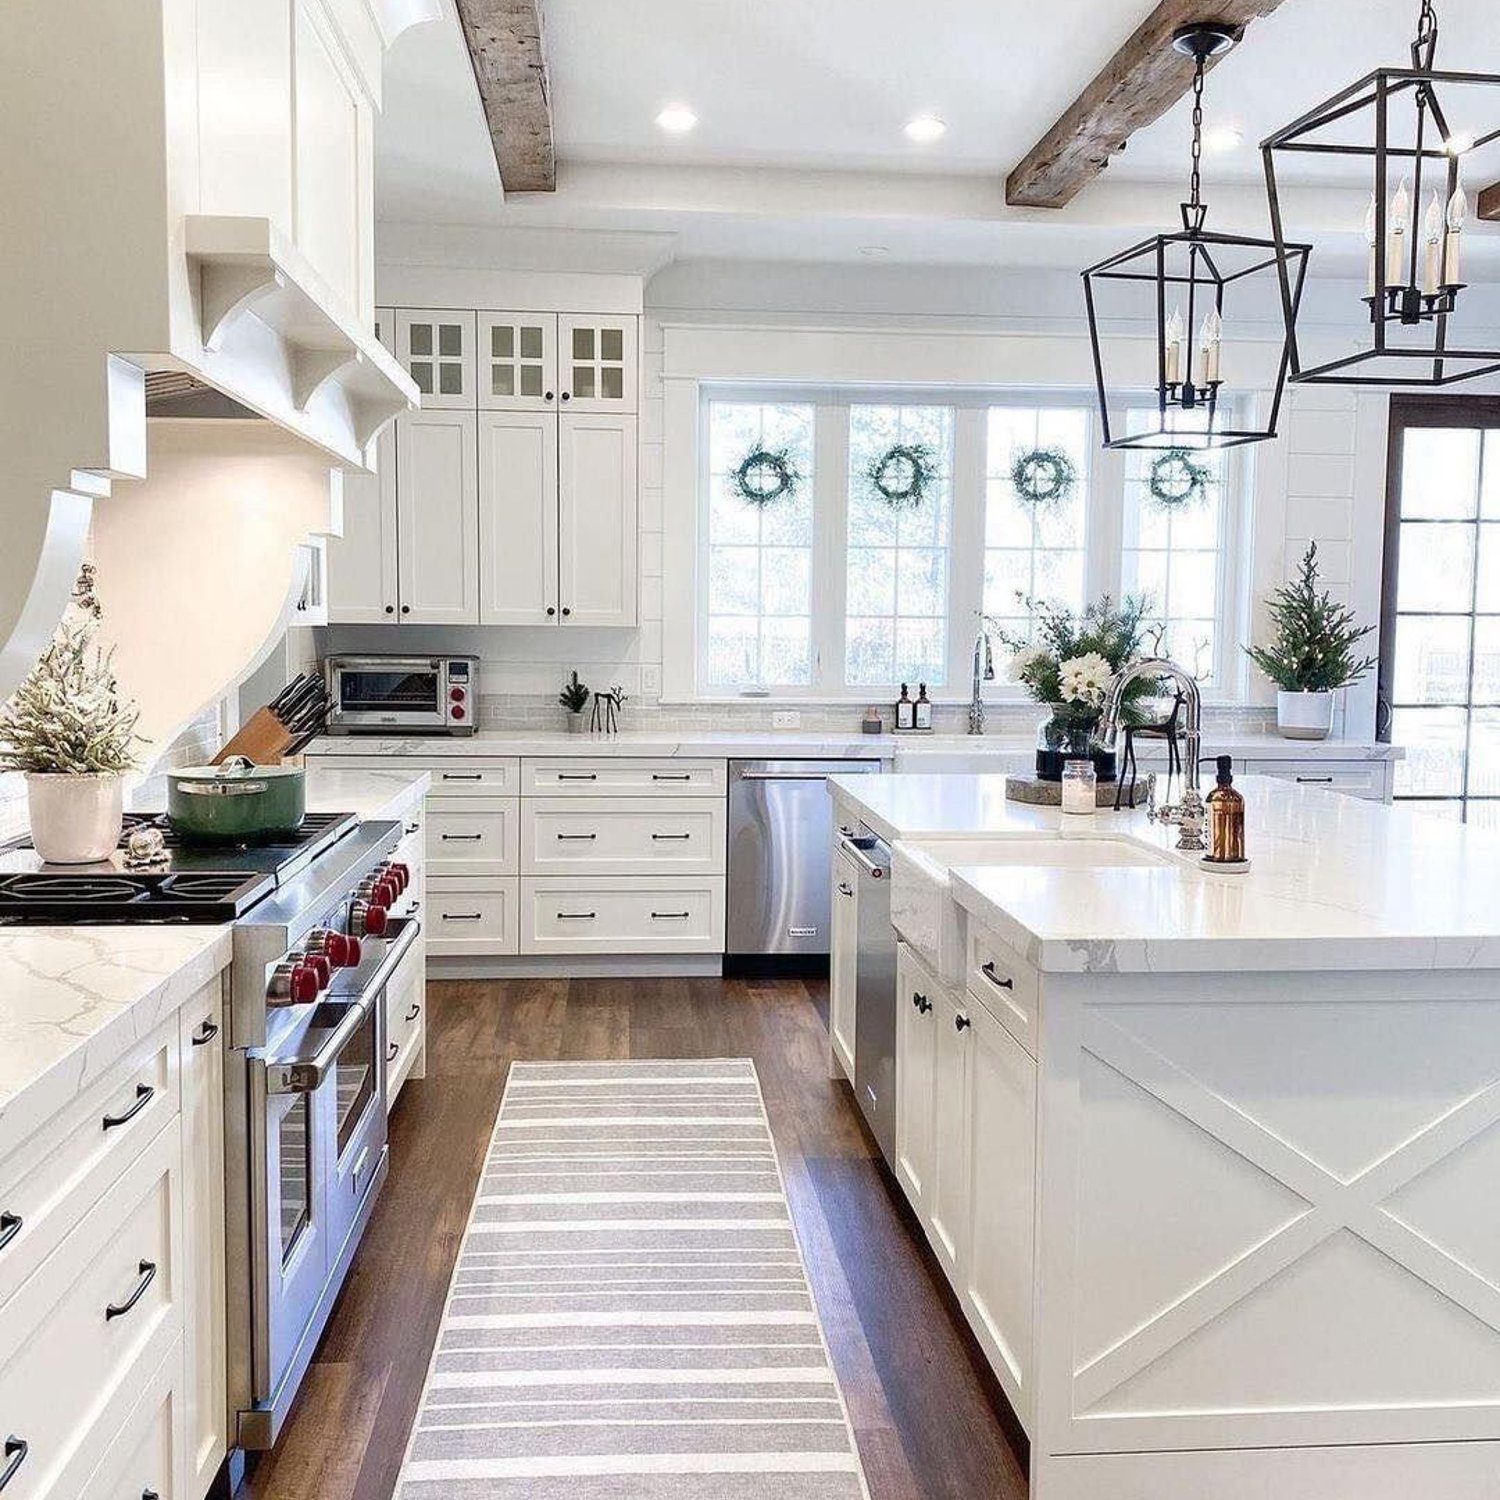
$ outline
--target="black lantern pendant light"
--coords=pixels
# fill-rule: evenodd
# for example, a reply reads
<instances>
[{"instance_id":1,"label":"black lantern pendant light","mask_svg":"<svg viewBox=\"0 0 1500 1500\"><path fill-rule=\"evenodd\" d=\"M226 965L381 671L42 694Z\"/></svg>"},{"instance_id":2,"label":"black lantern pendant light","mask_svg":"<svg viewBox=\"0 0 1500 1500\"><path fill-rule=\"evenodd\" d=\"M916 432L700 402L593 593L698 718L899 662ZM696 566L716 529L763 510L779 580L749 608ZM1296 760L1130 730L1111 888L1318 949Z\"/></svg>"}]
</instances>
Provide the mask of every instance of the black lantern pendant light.
<instances>
[{"instance_id":1,"label":"black lantern pendant light","mask_svg":"<svg viewBox=\"0 0 1500 1500\"><path fill-rule=\"evenodd\" d=\"M1231 399L1235 387L1224 364L1223 340L1230 302L1274 313L1279 275L1294 309L1299 305L1309 246L1208 231L1201 187L1204 76L1207 62L1236 45L1240 30L1224 24L1203 23L1178 30L1172 46L1195 61L1190 197L1181 207L1183 230L1155 237L1103 261L1083 273L1091 341L1105 447L1161 450L1226 448L1274 439L1288 367L1286 342L1278 348L1265 426L1252 424L1247 402ZM1154 372L1149 366L1107 370L1127 346L1123 340L1107 357L1099 326L1104 318L1139 319L1154 317L1156 336ZM1269 383L1240 378L1239 390Z\"/></svg>"},{"instance_id":2,"label":"black lantern pendant light","mask_svg":"<svg viewBox=\"0 0 1500 1500\"><path fill-rule=\"evenodd\" d=\"M1422 0L1409 67L1376 69L1268 138L1262 145L1273 232L1281 245L1285 216L1280 181L1293 157L1360 157L1368 164L1372 194L1364 222L1367 256L1365 305L1371 332L1365 348L1319 364L1307 365L1297 338L1299 302L1290 272L1283 267L1282 298L1294 381L1325 384L1438 387L1500 371L1500 349L1466 348L1456 341L1451 321L1462 300L1461 250L1469 203L1461 180L1461 166L1489 146L1491 159L1500 153L1500 129L1470 135L1449 111L1459 102L1472 109L1500 109L1500 84L1500 75L1435 70L1438 22L1432 0Z\"/></svg>"}]
</instances>

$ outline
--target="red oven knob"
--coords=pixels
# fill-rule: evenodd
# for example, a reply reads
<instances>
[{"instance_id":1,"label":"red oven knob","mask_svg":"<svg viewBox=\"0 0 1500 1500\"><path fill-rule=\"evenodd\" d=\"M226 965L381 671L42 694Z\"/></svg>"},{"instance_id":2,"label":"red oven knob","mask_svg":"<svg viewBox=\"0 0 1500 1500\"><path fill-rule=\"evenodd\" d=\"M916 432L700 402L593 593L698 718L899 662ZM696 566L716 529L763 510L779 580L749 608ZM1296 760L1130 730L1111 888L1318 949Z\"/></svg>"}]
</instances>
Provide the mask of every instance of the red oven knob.
<instances>
[{"instance_id":1,"label":"red oven knob","mask_svg":"<svg viewBox=\"0 0 1500 1500\"><path fill-rule=\"evenodd\" d=\"M294 965L290 977L290 999L295 1003L308 1003L316 1000L319 990L318 974L304 963Z\"/></svg>"},{"instance_id":2,"label":"red oven knob","mask_svg":"<svg viewBox=\"0 0 1500 1500\"><path fill-rule=\"evenodd\" d=\"M456 686L450 689L450 699L456 703L462 703L466 695L466 689Z\"/></svg>"},{"instance_id":3,"label":"red oven knob","mask_svg":"<svg viewBox=\"0 0 1500 1500\"><path fill-rule=\"evenodd\" d=\"M403 895L410 885L411 875L409 866L401 861L390 865L390 872L398 882L398 889Z\"/></svg>"},{"instance_id":4,"label":"red oven knob","mask_svg":"<svg viewBox=\"0 0 1500 1500\"><path fill-rule=\"evenodd\" d=\"M351 924L359 935L377 937L382 936L387 928L388 916L384 907L367 900L357 900L353 905L350 918Z\"/></svg>"},{"instance_id":5,"label":"red oven knob","mask_svg":"<svg viewBox=\"0 0 1500 1500\"><path fill-rule=\"evenodd\" d=\"M326 988L331 981L332 973L332 966L328 957L321 953L311 953L304 960L304 966L312 971L316 979L319 990Z\"/></svg>"},{"instance_id":6,"label":"red oven knob","mask_svg":"<svg viewBox=\"0 0 1500 1500\"><path fill-rule=\"evenodd\" d=\"M313 932L309 937L306 946L309 952L321 955L326 958L330 968L347 967L350 962L348 952L349 938L343 933L324 929Z\"/></svg>"},{"instance_id":7,"label":"red oven knob","mask_svg":"<svg viewBox=\"0 0 1500 1500\"><path fill-rule=\"evenodd\" d=\"M455 720L463 720L466 716L466 711L463 705L459 703L455 703L450 710L451 717Z\"/></svg>"},{"instance_id":8,"label":"red oven knob","mask_svg":"<svg viewBox=\"0 0 1500 1500\"><path fill-rule=\"evenodd\" d=\"M354 936L344 935L344 941L346 945L346 957L344 962L347 967L356 967L360 964L362 955L360 940Z\"/></svg>"}]
</instances>

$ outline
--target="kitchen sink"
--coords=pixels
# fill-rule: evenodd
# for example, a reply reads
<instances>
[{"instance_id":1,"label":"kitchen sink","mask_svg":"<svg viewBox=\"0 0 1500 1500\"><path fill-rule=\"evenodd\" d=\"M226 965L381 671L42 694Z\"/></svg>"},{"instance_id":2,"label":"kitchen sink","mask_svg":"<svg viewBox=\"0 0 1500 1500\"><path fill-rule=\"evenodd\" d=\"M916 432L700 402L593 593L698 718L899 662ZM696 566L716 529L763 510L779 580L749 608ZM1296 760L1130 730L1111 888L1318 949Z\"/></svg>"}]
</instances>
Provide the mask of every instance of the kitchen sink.
<instances>
[{"instance_id":1,"label":"kitchen sink","mask_svg":"<svg viewBox=\"0 0 1500 1500\"><path fill-rule=\"evenodd\" d=\"M1174 863L1167 854L1117 839L1045 837L970 837L960 836L899 841L893 847L891 870L891 922L900 935L947 984L963 984L966 968L964 918L951 896L951 869L968 867L1025 866L1055 869L1075 869L1161 866Z\"/></svg>"}]
</instances>

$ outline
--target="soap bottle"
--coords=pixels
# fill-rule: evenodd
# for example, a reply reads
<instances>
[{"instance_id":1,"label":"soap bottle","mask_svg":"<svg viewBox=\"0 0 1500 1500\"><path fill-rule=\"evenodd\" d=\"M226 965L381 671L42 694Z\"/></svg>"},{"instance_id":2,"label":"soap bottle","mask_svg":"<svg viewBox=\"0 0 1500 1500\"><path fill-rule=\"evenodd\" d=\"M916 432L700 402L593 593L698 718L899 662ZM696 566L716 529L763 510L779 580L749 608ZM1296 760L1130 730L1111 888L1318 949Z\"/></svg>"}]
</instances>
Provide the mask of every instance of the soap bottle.
<instances>
[{"instance_id":1,"label":"soap bottle","mask_svg":"<svg viewBox=\"0 0 1500 1500\"><path fill-rule=\"evenodd\" d=\"M913 727L918 730L930 731L933 727L933 705L928 696L925 682L919 684L919 694L914 706L914 718Z\"/></svg>"},{"instance_id":2,"label":"soap bottle","mask_svg":"<svg viewBox=\"0 0 1500 1500\"><path fill-rule=\"evenodd\" d=\"M1245 805L1243 795L1233 787L1232 757L1225 755L1217 757L1217 784L1206 800L1209 823L1209 852L1203 862L1217 866L1243 867L1247 864L1245 848Z\"/></svg>"},{"instance_id":3,"label":"soap bottle","mask_svg":"<svg viewBox=\"0 0 1500 1500\"><path fill-rule=\"evenodd\" d=\"M895 728L899 731L913 729L915 722L915 706L910 697L908 685L902 682L900 697L895 707Z\"/></svg>"}]
</instances>

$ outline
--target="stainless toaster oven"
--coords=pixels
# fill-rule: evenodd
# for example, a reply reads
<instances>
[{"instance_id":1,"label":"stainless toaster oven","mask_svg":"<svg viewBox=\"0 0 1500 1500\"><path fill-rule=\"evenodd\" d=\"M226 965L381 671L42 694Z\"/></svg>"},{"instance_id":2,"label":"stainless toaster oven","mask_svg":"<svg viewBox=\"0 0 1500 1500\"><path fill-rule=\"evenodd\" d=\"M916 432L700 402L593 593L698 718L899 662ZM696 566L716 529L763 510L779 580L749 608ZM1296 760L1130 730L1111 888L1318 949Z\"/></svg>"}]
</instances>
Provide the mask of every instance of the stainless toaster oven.
<instances>
[{"instance_id":1,"label":"stainless toaster oven","mask_svg":"<svg viewBox=\"0 0 1500 1500\"><path fill-rule=\"evenodd\" d=\"M476 732L478 711L478 658L469 656L408 655L331 656L324 662L331 702L328 732L345 734L401 732L464 735Z\"/></svg>"}]
</instances>

